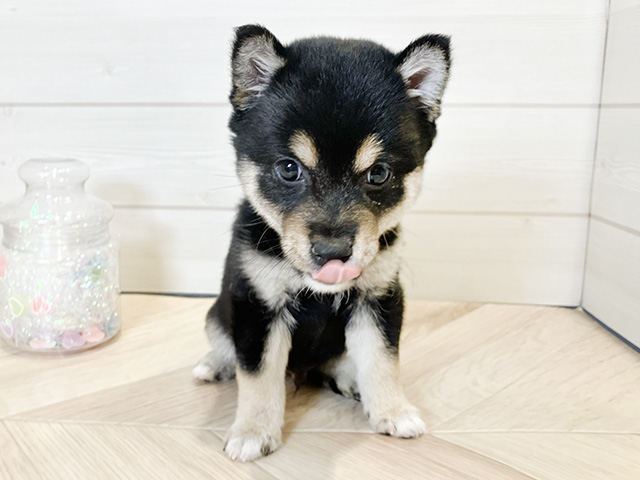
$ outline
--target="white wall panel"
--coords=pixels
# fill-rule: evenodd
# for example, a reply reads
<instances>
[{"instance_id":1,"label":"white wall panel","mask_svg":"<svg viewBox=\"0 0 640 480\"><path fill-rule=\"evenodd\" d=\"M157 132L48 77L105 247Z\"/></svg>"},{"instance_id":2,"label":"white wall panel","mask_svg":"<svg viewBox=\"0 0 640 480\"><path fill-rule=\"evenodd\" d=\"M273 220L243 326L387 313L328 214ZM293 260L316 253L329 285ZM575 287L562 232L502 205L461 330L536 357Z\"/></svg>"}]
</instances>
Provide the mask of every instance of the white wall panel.
<instances>
[{"instance_id":1,"label":"white wall panel","mask_svg":"<svg viewBox=\"0 0 640 480\"><path fill-rule=\"evenodd\" d=\"M230 240L233 211L217 211L181 209L137 209L117 208L110 229L113 237L120 241L121 289L125 291L195 293L219 293L225 259Z\"/></svg>"},{"instance_id":2,"label":"white wall panel","mask_svg":"<svg viewBox=\"0 0 640 480\"><path fill-rule=\"evenodd\" d=\"M593 185L592 207L582 304L584 308L612 329L636 345L640 347L640 140L638 134L640 123L640 3L627 0L612 0L603 85L603 105L599 122L598 145Z\"/></svg>"},{"instance_id":3,"label":"white wall panel","mask_svg":"<svg viewBox=\"0 0 640 480\"><path fill-rule=\"evenodd\" d=\"M19 164L29 158L53 155L82 158L94 169L89 186L91 191L120 206L162 206L231 207L237 204L241 191L233 165L235 157L226 124L231 110L225 107L123 107L119 108L99 107L5 107L0 116L0 167L0 201L19 195L23 187L15 172ZM420 211L458 211L587 213L597 112L595 108L445 108L439 123L439 134L428 157L423 193L414 209Z\"/></svg>"},{"instance_id":4,"label":"white wall panel","mask_svg":"<svg viewBox=\"0 0 640 480\"><path fill-rule=\"evenodd\" d=\"M525 293L527 302L562 305L576 305L580 296L587 217L548 217L408 214L404 227L405 257L403 268L404 283L410 298L474 301L523 302ZM229 241L232 212L183 209L139 209L117 208L112 230L122 241L122 285L124 290L203 293L219 293L224 257Z\"/></svg>"},{"instance_id":5,"label":"white wall panel","mask_svg":"<svg viewBox=\"0 0 640 480\"><path fill-rule=\"evenodd\" d=\"M155 18L152 14L148 17L132 19L124 17L104 18L97 16L86 18L48 17L0 18L0 103L157 103L161 102L226 103L229 86L228 58L232 27L262 19L258 16L177 18ZM455 63L445 102L469 104L505 103L550 104L596 104L599 96L601 64L604 32L604 17L579 14L572 16L431 16L427 10L417 9L389 18L358 15L341 17L308 15L295 18L274 18L265 23L284 43L300 37L319 34L371 38L399 51L415 37L433 32L453 35Z\"/></svg>"},{"instance_id":6,"label":"white wall panel","mask_svg":"<svg viewBox=\"0 0 640 480\"><path fill-rule=\"evenodd\" d=\"M589 312L635 345L640 346L640 235L620 229L593 218L590 224L588 253L584 288L583 307Z\"/></svg>"},{"instance_id":7,"label":"white wall panel","mask_svg":"<svg viewBox=\"0 0 640 480\"><path fill-rule=\"evenodd\" d=\"M580 300L585 251L585 240L588 221L587 217L569 217L469 215L446 215L410 214L407 219L405 230L406 241L405 284L410 298L547 304L554 305L577 306Z\"/></svg>"},{"instance_id":8,"label":"white wall panel","mask_svg":"<svg viewBox=\"0 0 640 480\"><path fill-rule=\"evenodd\" d=\"M640 6L640 0L609 0L609 10L611 14L613 14L631 7L636 7Z\"/></svg>"},{"instance_id":9,"label":"white wall panel","mask_svg":"<svg viewBox=\"0 0 640 480\"><path fill-rule=\"evenodd\" d=\"M640 232L640 134L640 106L628 108L603 108L601 112L598 147L592 198L592 214L636 230Z\"/></svg>"},{"instance_id":10,"label":"white wall panel","mask_svg":"<svg viewBox=\"0 0 640 480\"><path fill-rule=\"evenodd\" d=\"M610 18L607 39L607 51L604 75L603 104L640 104L640 40L638 33L640 29L640 3L623 9L621 5L613 9Z\"/></svg>"},{"instance_id":11,"label":"white wall panel","mask_svg":"<svg viewBox=\"0 0 640 480\"><path fill-rule=\"evenodd\" d=\"M390 17L406 15L411 13L435 16L465 15L470 16L502 15L523 16L548 15L573 15L577 13L603 16L607 2L600 0L539 0L535 2L524 0L484 0L480 2L473 0L397 0L393 2L386 0L327 0L320 2L309 0L281 0L270 2L259 0L244 0L241 4L223 0L112 0L108 2L97 0L4 0L0 5L0 18L32 17L61 17L138 18L142 17L171 18L230 17L246 11L257 18L272 18L308 16L377 16ZM633 3L639 0L613 0L619 3Z\"/></svg>"}]
</instances>

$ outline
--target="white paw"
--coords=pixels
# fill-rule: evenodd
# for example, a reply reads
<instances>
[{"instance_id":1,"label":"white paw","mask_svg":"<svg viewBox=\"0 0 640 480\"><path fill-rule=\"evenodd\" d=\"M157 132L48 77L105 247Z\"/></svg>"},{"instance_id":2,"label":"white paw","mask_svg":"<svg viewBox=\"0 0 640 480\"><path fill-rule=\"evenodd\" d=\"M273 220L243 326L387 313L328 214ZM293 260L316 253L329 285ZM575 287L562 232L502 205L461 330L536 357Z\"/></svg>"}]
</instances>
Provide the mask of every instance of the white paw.
<instances>
[{"instance_id":1,"label":"white paw","mask_svg":"<svg viewBox=\"0 0 640 480\"><path fill-rule=\"evenodd\" d=\"M212 382L214 379L215 372L213 368L209 365L203 362L196 364L192 371L192 376L196 379L202 381L208 382Z\"/></svg>"},{"instance_id":2,"label":"white paw","mask_svg":"<svg viewBox=\"0 0 640 480\"><path fill-rule=\"evenodd\" d=\"M233 460L238 460L244 462L255 460L268 455L276 450L281 444L281 431L271 432L267 430L262 430L258 428L237 428L233 426L229 432L227 441L224 447L225 453Z\"/></svg>"},{"instance_id":3,"label":"white paw","mask_svg":"<svg viewBox=\"0 0 640 480\"><path fill-rule=\"evenodd\" d=\"M323 385L336 393L359 401L361 400L356 378L356 368L352 359L345 354L337 359L331 360L321 367L320 372L324 376Z\"/></svg>"},{"instance_id":4,"label":"white paw","mask_svg":"<svg viewBox=\"0 0 640 480\"><path fill-rule=\"evenodd\" d=\"M358 390L358 387L355 381L350 381L350 379L338 379L333 381L335 382L333 386L330 384L330 388L335 392L340 394L348 398L352 398L358 401L362 400L361 399L360 394Z\"/></svg>"},{"instance_id":5,"label":"white paw","mask_svg":"<svg viewBox=\"0 0 640 480\"><path fill-rule=\"evenodd\" d=\"M370 424L377 433L403 438L412 438L417 437L426 432L426 426L420 415L419 409L409 404L397 407L384 412L379 412L370 415Z\"/></svg>"},{"instance_id":6,"label":"white paw","mask_svg":"<svg viewBox=\"0 0 640 480\"><path fill-rule=\"evenodd\" d=\"M232 363L218 361L210 352L198 362L192 371L192 376L197 380L206 382L225 381L234 378L235 374L235 367Z\"/></svg>"}]
</instances>

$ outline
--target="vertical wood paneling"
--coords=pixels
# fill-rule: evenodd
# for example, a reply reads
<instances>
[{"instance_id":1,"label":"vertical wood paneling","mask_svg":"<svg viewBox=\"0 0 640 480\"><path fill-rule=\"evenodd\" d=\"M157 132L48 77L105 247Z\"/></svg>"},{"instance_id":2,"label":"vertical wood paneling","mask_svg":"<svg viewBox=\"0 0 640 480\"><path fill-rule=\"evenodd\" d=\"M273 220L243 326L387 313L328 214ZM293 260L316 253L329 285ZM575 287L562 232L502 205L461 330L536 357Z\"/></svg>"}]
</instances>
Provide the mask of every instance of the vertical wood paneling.
<instances>
[{"instance_id":1,"label":"vertical wood paneling","mask_svg":"<svg viewBox=\"0 0 640 480\"><path fill-rule=\"evenodd\" d=\"M638 38L638 25L640 25L640 4L631 2L622 2L618 0L612 0L607 37L607 52L604 76L604 83L602 103L606 105L613 104L640 104L640 61L640 42Z\"/></svg>"},{"instance_id":2,"label":"vertical wood paneling","mask_svg":"<svg viewBox=\"0 0 640 480\"><path fill-rule=\"evenodd\" d=\"M640 232L629 232L592 218L589 233L589 246L585 276L583 305L586 310L628 340L640 347Z\"/></svg>"},{"instance_id":3,"label":"vertical wood paneling","mask_svg":"<svg viewBox=\"0 0 640 480\"><path fill-rule=\"evenodd\" d=\"M637 133L640 123L640 36L638 25L640 18L640 4L636 2L613 0L611 6L603 88L603 106L601 112L593 189L592 208L583 297L583 306L604 323L631 342L640 346L640 144Z\"/></svg>"},{"instance_id":4,"label":"vertical wood paneling","mask_svg":"<svg viewBox=\"0 0 640 480\"><path fill-rule=\"evenodd\" d=\"M640 136L636 133L640 131L640 107L603 108L601 112L598 146L596 157L595 174L592 197L592 214L609 220L630 228L640 231Z\"/></svg>"}]
</instances>

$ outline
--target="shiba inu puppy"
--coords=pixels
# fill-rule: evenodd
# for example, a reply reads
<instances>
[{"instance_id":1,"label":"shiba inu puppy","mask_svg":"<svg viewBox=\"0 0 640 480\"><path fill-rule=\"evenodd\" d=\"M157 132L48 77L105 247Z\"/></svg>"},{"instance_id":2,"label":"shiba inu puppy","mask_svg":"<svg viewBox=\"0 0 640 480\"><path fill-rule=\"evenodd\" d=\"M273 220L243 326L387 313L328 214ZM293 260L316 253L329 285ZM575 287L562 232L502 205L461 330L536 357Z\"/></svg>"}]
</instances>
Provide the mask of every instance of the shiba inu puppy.
<instances>
[{"instance_id":1,"label":"shiba inu puppy","mask_svg":"<svg viewBox=\"0 0 640 480\"><path fill-rule=\"evenodd\" d=\"M327 385L338 393L360 400L375 432L406 438L419 436L426 430L419 411L407 399L398 380L398 347L403 315L403 292L399 280L398 238L401 215L419 194L425 157L435 137L441 99L450 71L449 37L424 35L396 54L373 42L330 38L308 38L284 46L262 26L249 25L238 28L232 53L231 129L237 154L237 171L245 193L235 223L220 296L207 315L206 332L213 348L194 368L194 377L207 381L238 380L237 416L228 434L224 451L233 459L248 461L267 455L280 446L285 404L285 378L287 371Z\"/></svg>"}]
</instances>

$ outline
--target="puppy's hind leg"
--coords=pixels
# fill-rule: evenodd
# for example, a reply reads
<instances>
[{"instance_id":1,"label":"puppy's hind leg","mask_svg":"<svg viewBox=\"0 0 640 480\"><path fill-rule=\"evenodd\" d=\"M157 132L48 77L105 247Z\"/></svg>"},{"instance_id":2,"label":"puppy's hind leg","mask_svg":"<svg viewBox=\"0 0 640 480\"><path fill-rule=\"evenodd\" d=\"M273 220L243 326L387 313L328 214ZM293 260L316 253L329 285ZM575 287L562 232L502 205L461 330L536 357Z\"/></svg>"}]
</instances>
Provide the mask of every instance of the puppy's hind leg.
<instances>
[{"instance_id":1,"label":"puppy's hind leg","mask_svg":"<svg viewBox=\"0 0 640 480\"><path fill-rule=\"evenodd\" d=\"M357 375L356 366L354 361L345 351L341 356L328 361L317 369L309 372L309 379L311 383L331 389L334 393L360 401L360 395L357 383Z\"/></svg>"},{"instance_id":2,"label":"puppy's hind leg","mask_svg":"<svg viewBox=\"0 0 640 480\"><path fill-rule=\"evenodd\" d=\"M218 316L218 310L214 304L207 316L207 323L205 328L212 350L200 359L192 371L193 377L198 380L208 382L218 382L232 379L235 375L236 353L234 344L229 334L223 329Z\"/></svg>"}]
</instances>

